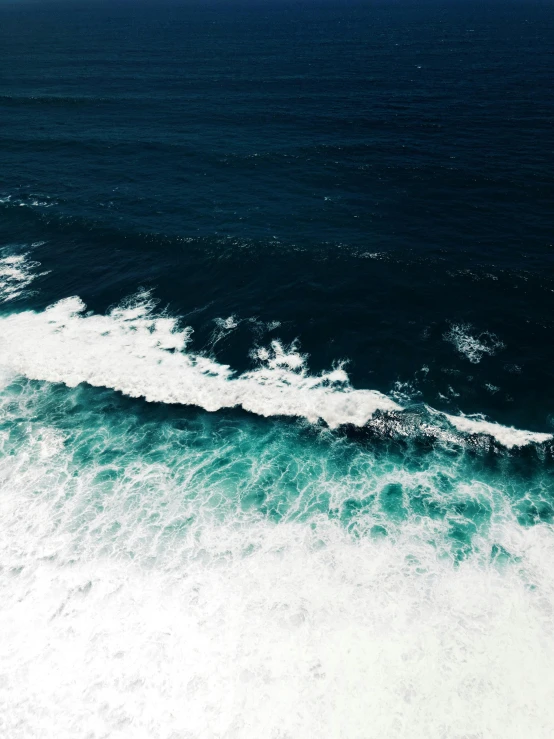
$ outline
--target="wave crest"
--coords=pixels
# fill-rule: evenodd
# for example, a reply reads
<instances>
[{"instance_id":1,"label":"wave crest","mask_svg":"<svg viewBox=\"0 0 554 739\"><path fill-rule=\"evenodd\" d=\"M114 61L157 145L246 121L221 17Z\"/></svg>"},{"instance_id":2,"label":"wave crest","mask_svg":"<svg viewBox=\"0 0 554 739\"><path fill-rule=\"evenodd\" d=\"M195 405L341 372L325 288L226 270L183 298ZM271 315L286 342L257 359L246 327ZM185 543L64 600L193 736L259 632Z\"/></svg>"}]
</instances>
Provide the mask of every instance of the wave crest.
<instances>
[{"instance_id":1,"label":"wave crest","mask_svg":"<svg viewBox=\"0 0 554 739\"><path fill-rule=\"evenodd\" d=\"M111 388L128 396L166 404L194 405L211 412L237 407L264 417L281 416L303 418L312 423L323 421L332 429L348 424L360 427L372 422L375 427L386 427L387 435L425 434L447 442L460 441L460 435L487 435L509 448L548 441L553 435L510 428L488 421L482 417L454 416L425 407L415 423L402 405L379 391L353 388L342 363L319 375L310 373L306 357L294 343L287 347L277 339L251 353L257 367L241 374L205 355L188 351L194 329L181 326L177 318L156 311L156 302L149 291L140 291L104 315L88 312L85 303L77 296L62 299L41 312L27 311L0 317L1 364L5 372L20 374L30 379L59 383L72 387L85 383L97 387ZM9 300L19 296L36 275L37 263L28 261L24 255L0 259L0 295ZM238 325L235 316L221 321L212 345Z\"/></svg>"}]
</instances>

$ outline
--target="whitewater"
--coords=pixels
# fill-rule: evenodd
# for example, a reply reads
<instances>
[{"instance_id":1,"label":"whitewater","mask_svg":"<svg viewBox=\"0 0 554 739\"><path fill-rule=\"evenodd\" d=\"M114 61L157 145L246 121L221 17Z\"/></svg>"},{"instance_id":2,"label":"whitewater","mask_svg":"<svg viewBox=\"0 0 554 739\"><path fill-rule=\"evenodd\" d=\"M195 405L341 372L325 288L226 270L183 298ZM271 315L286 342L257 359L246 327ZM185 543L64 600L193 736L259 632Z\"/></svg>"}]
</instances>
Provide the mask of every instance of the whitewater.
<instances>
[{"instance_id":1,"label":"whitewater","mask_svg":"<svg viewBox=\"0 0 554 739\"><path fill-rule=\"evenodd\" d=\"M378 391L353 389L341 363L330 371L315 375L308 373L307 360L294 345L285 348L277 339L268 347L256 347L251 354L258 367L241 375L207 356L186 351L193 332L190 327L180 328L178 318L155 313L156 303L148 291L140 291L104 315L92 314L78 296L62 299L41 312L25 311L1 316L0 348L2 369L30 379L65 383L69 388L84 383L97 387L111 388L132 397L160 403L198 406L210 412L238 406L261 416L300 416L311 422L322 420L332 429L345 424L364 426L378 413L401 411L403 406ZM506 427L480 417L454 416L426 408L431 417L443 420L464 434L487 434L508 448L549 441L553 435ZM32 271L41 266L18 254L0 259L0 295L8 302L19 296L35 277ZM231 319L221 319L220 330L232 330L237 325ZM420 425L416 433L428 430Z\"/></svg>"},{"instance_id":2,"label":"whitewater","mask_svg":"<svg viewBox=\"0 0 554 739\"><path fill-rule=\"evenodd\" d=\"M442 413L428 407L404 405L377 391L352 389L343 365L314 376L297 346L286 347L278 341L252 348L253 370L239 374L209 356L191 352L192 330L158 309L150 294L141 291L103 315L88 312L80 298L67 297L40 311L21 309L21 302L41 268L27 256L8 256L1 262L3 313L0 319L0 564L0 720L4 736L160 738L193 737L351 738L414 737L443 739L549 737L553 723L554 611L554 538L547 512L549 474L539 461L551 435L505 427L487 419ZM538 457L532 476L510 476L479 462L479 450L494 454L509 471L511 456L526 446ZM384 442L375 446L339 433L343 425L372 429ZM219 331L233 331L236 320L221 320ZM240 416L224 410L236 407L251 412Z\"/></svg>"}]
</instances>

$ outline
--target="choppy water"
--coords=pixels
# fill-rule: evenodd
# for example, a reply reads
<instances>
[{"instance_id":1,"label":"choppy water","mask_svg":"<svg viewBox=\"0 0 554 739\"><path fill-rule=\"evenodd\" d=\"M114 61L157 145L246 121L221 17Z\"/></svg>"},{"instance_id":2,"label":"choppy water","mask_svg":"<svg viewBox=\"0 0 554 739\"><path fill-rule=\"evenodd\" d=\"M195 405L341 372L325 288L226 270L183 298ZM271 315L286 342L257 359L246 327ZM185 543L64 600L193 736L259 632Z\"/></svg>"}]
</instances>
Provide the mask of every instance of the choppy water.
<instances>
[{"instance_id":1,"label":"choppy water","mask_svg":"<svg viewBox=\"0 0 554 739\"><path fill-rule=\"evenodd\" d=\"M0 725L3 737L309 738L547 739L554 721L554 533L552 168L554 103L550 81L554 12L549 4L198 5L0 4L0 574Z\"/></svg>"}]
</instances>

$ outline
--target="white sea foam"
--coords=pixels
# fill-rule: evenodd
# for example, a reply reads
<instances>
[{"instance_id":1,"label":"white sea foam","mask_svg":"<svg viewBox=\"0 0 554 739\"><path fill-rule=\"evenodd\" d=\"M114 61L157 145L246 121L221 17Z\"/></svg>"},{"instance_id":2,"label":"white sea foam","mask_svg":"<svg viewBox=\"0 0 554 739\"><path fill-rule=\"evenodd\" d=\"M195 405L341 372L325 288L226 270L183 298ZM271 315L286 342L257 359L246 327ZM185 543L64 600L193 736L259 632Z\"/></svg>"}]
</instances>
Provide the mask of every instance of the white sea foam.
<instances>
[{"instance_id":1,"label":"white sea foam","mask_svg":"<svg viewBox=\"0 0 554 739\"><path fill-rule=\"evenodd\" d=\"M230 331L234 329L238 326L238 321L233 315L225 319L220 318L216 318L214 322L215 322L217 327L224 331Z\"/></svg>"},{"instance_id":2,"label":"white sea foam","mask_svg":"<svg viewBox=\"0 0 554 739\"><path fill-rule=\"evenodd\" d=\"M215 328L212 333L207 345L207 350L212 351L214 350L216 345L230 334L238 327L240 320L232 316L225 318L219 318L214 319Z\"/></svg>"},{"instance_id":3,"label":"white sea foam","mask_svg":"<svg viewBox=\"0 0 554 739\"><path fill-rule=\"evenodd\" d=\"M21 207L43 207L45 208L55 206L57 202L50 198L43 200L38 199L36 196L29 195L24 199L14 198L10 195L6 196L0 198L0 204L3 204Z\"/></svg>"},{"instance_id":4,"label":"white sea foam","mask_svg":"<svg viewBox=\"0 0 554 739\"><path fill-rule=\"evenodd\" d=\"M78 296L64 299L41 312L27 311L0 317L0 368L4 377L20 374L27 378L65 384L70 387L83 383L117 390L131 397L142 397L149 401L197 406L212 411L238 406L261 416L282 416L302 417L312 422L323 420L333 429L345 423L363 427L379 412L402 411L402 405L395 401L410 402L409 396L394 393L396 400L374 390L353 388L342 365L317 375L309 373L306 357L295 344L287 347L277 340L252 352L257 368L241 374L201 354L188 351L193 331L190 327L180 327L178 319L155 312L155 303L148 292L141 292L104 315L90 314ZM547 441L553 435L509 428L480 418L443 414L427 409L438 419L442 417L462 433L491 435L508 448ZM0 300L8 301L20 296L37 276L38 265L25 255L0 258ZM216 328L210 343L211 347L239 326L239 318L216 319ZM264 324L265 330L274 330L276 324Z\"/></svg>"},{"instance_id":5,"label":"white sea foam","mask_svg":"<svg viewBox=\"0 0 554 739\"><path fill-rule=\"evenodd\" d=\"M258 350L259 367L237 376L230 368L200 355L185 352L193 330L179 328L176 319L155 314L152 303L144 293L135 301L114 309L106 315L89 315L79 297L62 300L40 313L29 311L0 318L0 340L2 363L28 378L75 386L81 383L112 388L132 397L143 397L148 401L199 406L209 411L238 406L262 416L279 415L304 417L311 421L322 419L332 428L345 423L363 425L379 410L397 410L400 406L378 391L352 389L343 369L337 368L319 375L309 375L304 357L294 348L288 349L275 340L268 348Z\"/></svg>"},{"instance_id":6,"label":"white sea foam","mask_svg":"<svg viewBox=\"0 0 554 739\"><path fill-rule=\"evenodd\" d=\"M160 481L159 472L135 460L125 473L119 492L140 505L118 505L116 498L100 502L87 474L74 492L56 489L56 470L63 470L63 457L50 457L48 469L29 466L22 457L11 464L17 479L3 467L0 542L4 572L0 581L0 707L4 737L39 736L45 739L72 739L77 735L126 739L217 738L364 739L456 739L469 736L490 739L550 738L553 722L554 614L554 537L548 527L525 530L508 522L491 532L488 544L497 543L516 556L517 563L500 567L476 557L456 568L421 537L413 521L393 540L352 537L336 524L315 517L305 523L271 524L237 516L226 523L206 518L187 535L171 539L172 561L153 557L157 533L174 522L177 491L147 490L148 481ZM112 540L113 532L129 529L134 525L133 560ZM151 508L157 494L171 506ZM85 530L87 538L77 546L77 536ZM70 526L80 515L81 527Z\"/></svg>"},{"instance_id":7,"label":"white sea foam","mask_svg":"<svg viewBox=\"0 0 554 739\"><path fill-rule=\"evenodd\" d=\"M479 363L484 355L493 355L504 346L495 334L488 332L482 332L476 335L472 332L472 325L464 323L453 324L448 332L444 335L444 339L454 344L455 348L471 362L475 364Z\"/></svg>"},{"instance_id":8,"label":"white sea foam","mask_svg":"<svg viewBox=\"0 0 554 739\"><path fill-rule=\"evenodd\" d=\"M26 254L21 254L17 255L10 255L0 259L0 302L7 302L15 299L21 296L31 283L38 275L36 270L40 265L36 262L30 260Z\"/></svg>"},{"instance_id":9,"label":"white sea foam","mask_svg":"<svg viewBox=\"0 0 554 739\"><path fill-rule=\"evenodd\" d=\"M437 561L432 552L408 543L354 542L334 527L314 533L307 526L256 527L240 534L227 528L211 528L200 537L195 557L179 572L148 570L110 560L84 561L69 567L41 562L22 574L10 574L2 590L0 659L4 676L0 698L5 736L36 736L59 739L77 736L157 739L161 737L311 739L344 736L354 739L456 739L469 736L490 739L549 739L554 720L553 689L552 574L535 559L553 554L551 537L544 531L520 539L539 579L539 593L532 593L519 575L469 564L458 570ZM250 556L241 556L240 551L253 544L259 548ZM216 555L225 548L227 553L223 561Z\"/></svg>"},{"instance_id":10,"label":"white sea foam","mask_svg":"<svg viewBox=\"0 0 554 739\"><path fill-rule=\"evenodd\" d=\"M48 408L65 409L51 387L24 386L0 395L0 634L0 713L3 736L60 739L115 737L122 739L312 739L370 739L549 738L554 720L554 571L554 531L548 525L524 529L513 519L507 495L471 478L463 458L433 456L431 465L414 469L389 459L379 466L369 452L360 449L342 466L341 443L319 450L316 444L293 449L287 429L259 436L240 425L226 437L194 426L188 430L158 423L147 445L148 423L134 422L126 412L103 414L98 406L76 409L79 391L62 395L72 413L57 417L74 426L63 431L48 423ZM321 494L330 493L333 507L379 495L394 483L451 509L445 520L415 516L386 521L390 536L357 535L319 511L316 504ZM481 503L491 514L491 524L475 536L475 552L456 566L448 555L448 532L461 516L451 501ZM274 524L245 507L245 491L269 492L262 475L280 453L286 459L274 471L270 493L278 498L294 487L290 503L305 514ZM371 512L358 514L361 524L384 523Z\"/></svg>"},{"instance_id":11,"label":"white sea foam","mask_svg":"<svg viewBox=\"0 0 554 739\"><path fill-rule=\"evenodd\" d=\"M543 443L552 439L552 434L548 433L533 432L509 427L496 423L485 420L482 416L456 416L448 414L443 414L446 419L461 432L469 434L486 434L493 437L504 446L508 448L519 447L534 443L538 444Z\"/></svg>"}]
</instances>

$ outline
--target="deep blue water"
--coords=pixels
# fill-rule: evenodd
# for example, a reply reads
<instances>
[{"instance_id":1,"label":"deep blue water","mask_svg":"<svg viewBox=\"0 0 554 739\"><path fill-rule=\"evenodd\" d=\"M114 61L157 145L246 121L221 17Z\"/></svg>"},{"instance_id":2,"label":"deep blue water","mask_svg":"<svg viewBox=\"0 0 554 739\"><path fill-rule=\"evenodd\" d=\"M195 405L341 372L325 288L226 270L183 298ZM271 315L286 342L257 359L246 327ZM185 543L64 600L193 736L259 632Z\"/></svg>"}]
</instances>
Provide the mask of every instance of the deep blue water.
<instances>
[{"instance_id":1,"label":"deep blue water","mask_svg":"<svg viewBox=\"0 0 554 739\"><path fill-rule=\"evenodd\" d=\"M64 675L54 688L33 688L38 708L31 714L17 670L8 699L8 736L32 736L46 725L57 736L156 736L373 737L547 737L553 715L539 689L552 684L554 637L546 613L554 604L552 565L554 385L554 92L554 3L522 2L261 3L0 2L0 364L6 379L0 396L5 544L2 565L36 583L2 586L8 603L31 597L24 628L14 604L1 622L30 663ZM139 575L101 570L121 561L141 564L156 584L135 584L133 592L154 593L171 571L211 585L202 610L189 591L113 606L102 594L74 608L72 624L49 631L50 603L36 582L63 582L59 592L78 592L65 567L88 566L93 590ZM282 635L273 621L285 601L295 627L295 654L309 654L322 633L327 647L313 657L333 706L377 682L384 717L369 728L361 717L373 697L328 714L304 677L294 683L307 708L291 716L286 683L317 668L282 657ZM111 625L130 621L138 661L117 662L118 625L99 631L105 662L97 664L92 633L105 618ZM340 632L355 651L379 634L392 647L377 660L362 648L358 665L339 669L333 639ZM181 640L181 605L200 644L190 666ZM417 663L406 635L411 618L422 624L425 660ZM515 700L509 676L524 671L527 658L537 667ZM142 705L164 706L156 720L126 700L138 680ZM219 584L198 563L220 558L231 568ZM255 558L273 547L293 559L287 565ZM166 608L168 625L149 632L149 613ZM267 699L276 715L264 725L254 707ZM183 719L172 712L187 691L195 695ZM303 550L288 525L303 528L314 541ZM407 649L406 677L394 667L396 650ZM64 670L64 649L75 650L78 668ZM112 691L104 704L91 693L93 683ZM24 652L28 630L38 633L35 652ZM391 542L390 563L369 572ZM383 612L389 614L393 636L379 632ZM472 651L480 623L488 645ZM95 715L99 723L87 734L76 731ZM267 653L244 648L267 638ZM149 652L171 633L166 652ZM82 304L48 307L77 295ZM427 694L421 686L429 673L437 677ZM392 705L405 700L408 706L393 719ZM217 618L208 605L223 592ZM515 437L512 427L545 435ZM48 555L57 575L41 572ZM502 581L498 563L515 567ZM330 559L313 559L321 543ZM447 693L462 701L449 710ZM265 597L267 582L281 595ZM219 710L221 725L205 718ZM458 567L474 567L464 581ZM375 412L356 413L375 401ZM326 595L311 593L316 580Z\"/></svg>"},{"instance_id":2,"label":"deep blue water","mask_svg":"<svg viewBox=\"0 0 554 739\"><path fill-rule=\"evenodd\" d=\"M34 301L39 305L75 293L99 311L144 284L177 314L190 316L201 346L214 317L231 315L282 322L281 339L299 339L315 370L346 358L354 385L389 391L395 381L413 382L423 364L430 372L415 382L422 398L433 405L491 414L501 422L548 430L553 407L553 347L554 281L552 236L554 99L551 82L554 14L551 4L490 4L241 5L43 4L1 6L1 149L2 243L45 241L33 254L52 272ZM451 323L470 323L474 333L491 332L506 346L474 367L443 338ZM252 337L241 331L215 354L239 369L245 367Z\"/></svg>"}]
</instances>

